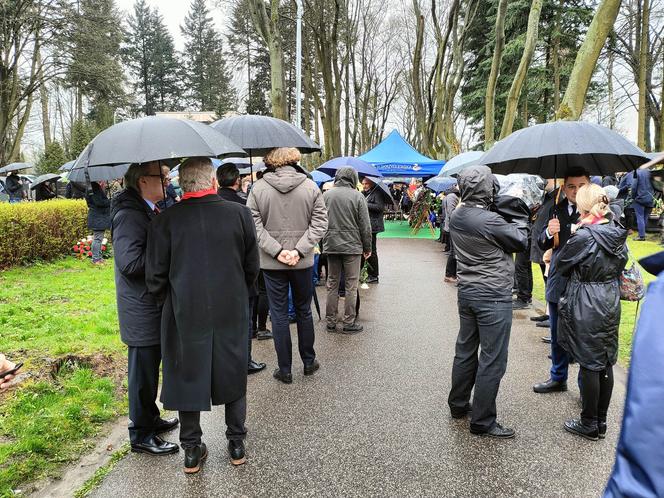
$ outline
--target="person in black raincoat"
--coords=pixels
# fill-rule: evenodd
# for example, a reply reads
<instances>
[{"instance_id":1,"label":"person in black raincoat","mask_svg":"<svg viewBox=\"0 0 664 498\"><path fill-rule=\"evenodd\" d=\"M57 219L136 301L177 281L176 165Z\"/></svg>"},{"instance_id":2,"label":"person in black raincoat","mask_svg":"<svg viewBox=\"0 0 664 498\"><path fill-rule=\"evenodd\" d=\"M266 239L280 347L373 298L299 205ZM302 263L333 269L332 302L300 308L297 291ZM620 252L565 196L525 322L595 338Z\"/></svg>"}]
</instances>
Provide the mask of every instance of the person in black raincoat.
<instances>
[{"instance_id":1,"label":"person in black raincoat","mask_svg":"<svg viewBox=\"0 0 664 498\"><path fill-rule=\"evenodd\" d=\"M613 223L608 199L603 189L595 184L583 186L578 192L576 200L580 215L580 226L561 249L557 262L557 268L560 274L569 278L559 304L558 342L580 365L580 385L582 401L581 418L567 420L564 427L567 431L594 441L606 435L606 418L613 387L613 367L618 357L618 336L621 310L620 301L619 277L627 262L626 231Z\"/></svg>"},{"instance_id":2,"label":"person in black raincoat","mask_svg":"<svg viewBox=\"0 0 664 498\"><path fill-rule=\"evenodd\" d=\"M88 216L87 218L88 228L93 231L93 241L91 246L92 256L92 263L97 264L103 262L101 251L105 231L111 228L110 207L110 202L104 190L105 182L92 182L91 187L86 193L86 202L88 206Z\"/></svg>"},{"instance_id":3,"label":"person in black raincoat","mask_svg":"<svg viewBox=\"0 0 664 498\"><path fill-rule=\"evenodd\" d=\"M146 282L149 292L163 305L161 327L162 366L163 380L161 399L166 409L180 411L180 442L185 451L185 473L196 473L208 452L201 440L200 411L211 411L211 405L224 404L231 463L237 466L245 462L244 450L248 351L247 334L249 323L249 289L254 286L259 272L259 260L255 226L250 211L240 204L222 200L217 194L217 181L209 158L189 158L180 168L180 184L184 192L182 200L154 219L149 230L146 263Z\"/></svg>"},{"instance_id":4,"label":"person in black raincoat","mask_svg":"<svg viewBox=\"0 0 664 498\"><path fill-rule=\"evenodd\" d=\"M367 269L368 273L367 283L379 283L379 263L377 251L377 234L385 231L384 223L385 200L383 192L371 178L365 177L362 180L363 190L366 200L369 212L372 236L371 254L366 260L368 265Z\"/></svg>"}]
</instances>

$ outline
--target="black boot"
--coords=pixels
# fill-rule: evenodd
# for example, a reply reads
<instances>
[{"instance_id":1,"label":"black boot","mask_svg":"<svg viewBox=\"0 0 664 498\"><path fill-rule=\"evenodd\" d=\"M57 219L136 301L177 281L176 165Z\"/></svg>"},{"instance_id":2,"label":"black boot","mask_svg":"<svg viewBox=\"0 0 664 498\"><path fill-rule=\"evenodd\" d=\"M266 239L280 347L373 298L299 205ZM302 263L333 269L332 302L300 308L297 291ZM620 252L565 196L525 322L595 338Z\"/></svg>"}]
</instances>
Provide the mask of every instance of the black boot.
<instances>
[{"instance_id":1,"label":"black boot","mask_svg":"<svg viewBox=\"0 0 664 498\"><path fill-rule=\"evenodd\" d=\"M246 460L244 442L241 440L229 440L228 447L229 454L231 463L236 466L246 463Z\"/></svg>"},{"instance_id":2,"label":"black boot","mask_svg":"<svg viewBox=\"0 0 664 498\"><path fill-rule=\"evenodd\" d=\"M606 419L601 419L601 417L598 421L598 435L599 439L605 439L607 430L607 426Z\"/></svg>"},{"instance_id":3,"label":"black boot","mask_svg":"<svg viewBox=\"0 0 664 498\"><path fill-rule=\"evenodd\" d=\"M184 472L188 474L193 474L199 472L201 464L208 454L206 446L203 442L202 444L196 446L190 447L185 449Z\"/></svg>"},{"instance_id":4,"label":"black boot","mask_svg":"<svg viewBox=\"0 0 664 498\"><path fill-rule=\"evenodd\" d=\"M597 441L599 438L599 433L598 428L596 423L591 425L585 423L581 420L577 419L570 419L565 422L564 426L565 430L571 433L592 441Z\"/></svg>"}]
</instances>

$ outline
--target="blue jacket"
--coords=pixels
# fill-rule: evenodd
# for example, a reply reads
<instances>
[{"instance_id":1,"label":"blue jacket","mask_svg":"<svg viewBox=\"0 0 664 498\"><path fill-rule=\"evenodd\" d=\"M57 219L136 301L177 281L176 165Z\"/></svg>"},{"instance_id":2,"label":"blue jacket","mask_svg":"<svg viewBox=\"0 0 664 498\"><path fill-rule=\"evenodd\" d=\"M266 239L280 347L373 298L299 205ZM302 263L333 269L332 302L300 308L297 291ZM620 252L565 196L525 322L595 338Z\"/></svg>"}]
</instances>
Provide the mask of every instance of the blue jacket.
<instances>
[{"instance_id":1,"label":"blue jacket","mask_svg":"<svg viewBox=\"0 0 664 498\"><path fill-rule=\"evenodd\" d=\"M648 259L658 259L657 267L644 265L651 272L655 269L660 272L656 281L650 284L634 338L631 364L621 433L617 449L615 465L603 498L629 497L634 498L656 498L664 496L664 423L661 415L664 410L664 343L662 339L661 310L664 306L664 252Z\"/></svg>"},{"instance_id":2,"label":"blue jacket","mask_svg":"<svg viewBox=\"0 0 664 498\"><path fill-rule=\"evenodd\" d=\"M651 180L651 174L649 169L638 169L636 172L636 176L632 183L631 195L634 201L639 204L648 207L653 207L654 203L654 191ZM629 173L628 174L633 175L633 173Z\"/></svg>"}]
</instances>

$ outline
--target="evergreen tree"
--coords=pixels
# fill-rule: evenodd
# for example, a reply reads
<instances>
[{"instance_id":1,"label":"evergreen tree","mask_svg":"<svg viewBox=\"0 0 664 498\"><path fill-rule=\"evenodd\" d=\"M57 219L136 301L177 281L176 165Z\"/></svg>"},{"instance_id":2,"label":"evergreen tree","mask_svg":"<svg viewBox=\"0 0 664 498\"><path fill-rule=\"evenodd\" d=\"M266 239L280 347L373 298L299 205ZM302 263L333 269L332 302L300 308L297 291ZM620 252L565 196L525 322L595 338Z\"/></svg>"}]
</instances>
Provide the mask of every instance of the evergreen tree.
<instances>
[{"instance_id":1,"label":"evergreen tree","mask_svg":"<svg viewBox=\"0 0 664 498\"><path fill-rule=\"evenodd\" d=\"M214 28L213 21L209 13L205 0L193 0L181 30L185 40L185 48L183 54L184 73L183 78L189 93L188 97L192 105L199 111L213 111L219 116L236 105L236 92L233 86L225 64L221 35Z\"/></svg>"},{"instance_id":2,"label":"evergreen tree","mask_svg":"<svg viewBox=\"0 0 664 498\"><path fill-rule=\"evenodd\" d=\"M53 173L57 173L60 166L61 166L66 162L65 153L59 142L55 141L51 141L45 148L44 152L40 156L36 165L36 169L39 174Z\"/></svg>"},{"instance_id":3,"label":"evergreen tree","mask_svg":"<svg viewBox=\"0 0 664 498\"><path fill-rule=\"evenodd\" d=\"M98 131L94 124L89 121L84 119L75 121L72 125L70 133L69 149L67 155L71 161L77 158L92 139L97 135Z\"/></svg>"},{"instance_id":4,"label":"evergreen tree","mask_svg":"<svg viewBox=\"0 0 664 498\"><path fill-rule=\"evenodd\" d=\"M153 59L154 97L155 111L175 111L180 109L181 95L183 91L180 78L181 63L177 56L172 36L165 24L163 18L157 8L152 13L152 23L154 27L154 55Z\"/></svg>"}]
</instances>

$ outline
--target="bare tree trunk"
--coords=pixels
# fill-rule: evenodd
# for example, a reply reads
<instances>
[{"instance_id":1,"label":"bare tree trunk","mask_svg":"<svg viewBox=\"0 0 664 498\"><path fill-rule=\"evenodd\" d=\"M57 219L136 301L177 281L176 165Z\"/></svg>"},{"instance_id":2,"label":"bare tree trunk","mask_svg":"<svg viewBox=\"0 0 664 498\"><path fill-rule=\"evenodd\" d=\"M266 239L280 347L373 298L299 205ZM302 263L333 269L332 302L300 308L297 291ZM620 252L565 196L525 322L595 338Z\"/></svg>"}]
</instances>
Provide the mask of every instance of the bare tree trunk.
<instances>
[{"instance_id":1,"label":"bare tree trunk","mask_svg":"<svg viewBox=\"0 0 664 498\"><path fill-rule=\"evenodd\" d=\"M607 87L608 95L609 117L609 129L615 129L616 121L616 109L614 88L613 81L613 70L615 55L613 50L609 49L608 52L607 75L607 81L608 79Z\"/></svg>"},{"instance_id":2,"label":"bare tree trunk","mask_svg":"<svg viewBox=\"0 0 664 498\"><path fill-rule=\"evenodd\" d=\"M517 108L521 92L536 45L538 34L538 27L543 1L544 0L533 0L530 11L524 49L521 60L513 81L508 95L506 109L500 136L501 139L512 133Z\"/></svg>"},{"instance_id":3,"label":"bare tree trunk","mask_svg":"<svg viewBox=\"0 0 664 498\"><path fill-rule=\"evenodd\" d=\"M559 119L569 119L576 120L580 118L584 106L587 90L599 56L609 34L615 22L622 0L602 0L598 7L581 46L577 54L562 103L556 114Z\"/></svg>"},{"instance_id":4,"label":"bare tree trunk","mask_svg":"<svg viewBox=\"0 0 664 498\"><path fill-rule=\"evenodd\" d=\"M37 52L36 56L37 58L38 72L37 76L39 84L40 99L42 118L42 128L45 147L49 146L51 142L51 130L49 112L48 94L42 68L42 60L40 51L37 47Z\"/></svg>"},{"instance_id":5,"label":"bare tree trunk","mask_svg":"<svg viewBox=\"0 0 664 498\"><path fill-rule=\"evenodd\" d=\"M489 149L495 141L495 92L497 84L505 41L505 18L508 0L499 0L498 8L495 27L495 37L496 41L493 55L491 69L487 86L485 101L485 129L484 133L485 143L485 150Z\"/></svg>"},{"instance_id":6,"label":"bare tree trunk","mask_svg":"<svg viewBox=\"0 0 664 498\"><path fill-rule=\"evenodd\" d=\"M552 60L554 75L554 89L553 106L554 112L559 108L560 102L560 13L563 8L563 0L559 0L559 1L554 20L554 38Z\"/></svg>"},{"instance_id":7,"label":"bare tree trunk","mask_svg":"<svg viewBox=\"0 0 664 498\"><path fill-rule=\"evenodd\" d=\"M639 92L638 109L637 145L644 150L648 148L646 142L646 133L648 116L646 99L648 68L649 30L650 9L649 0L643 0L641 19L640 47L639 51L638 72L638 88Z\"/></svg>"}]
</instances>

